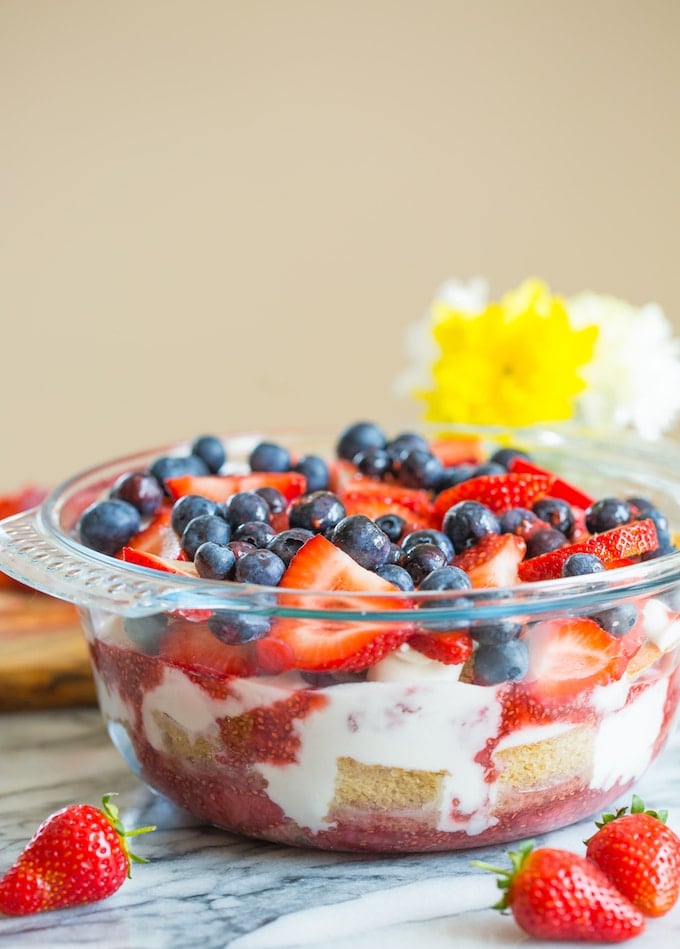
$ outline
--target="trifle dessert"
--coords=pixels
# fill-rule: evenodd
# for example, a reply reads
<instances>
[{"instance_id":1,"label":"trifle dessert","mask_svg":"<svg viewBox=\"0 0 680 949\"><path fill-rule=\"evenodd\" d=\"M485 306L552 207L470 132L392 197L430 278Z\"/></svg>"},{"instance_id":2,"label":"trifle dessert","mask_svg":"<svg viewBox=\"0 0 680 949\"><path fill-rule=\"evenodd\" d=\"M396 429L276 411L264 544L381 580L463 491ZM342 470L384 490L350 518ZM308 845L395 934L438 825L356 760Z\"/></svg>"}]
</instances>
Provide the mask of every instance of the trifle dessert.
<instances>
[{"instance_id":1,"label":"trifle dessert","mask_svg":"<svg viewBox=\"0 0 680 949\"><path fill-rule=\"evenodd\" d=\"M669 461L636 446L622 449L549 431L387 432L373 422L356 422L340 433L325 452L313 441L254 433L224 438L203 435L190 444L93 469L60 488L36 514L4 522L2 559L14 576L80 604L100 703L113 742L131 767L150 787L207 822L242 834L293 845L376 852L448 850L503 842L547 831L593 814L629 790L656 757L670 733L680 694L680 557L671 531L679 503Z\"/></svg>"}]
</instances>

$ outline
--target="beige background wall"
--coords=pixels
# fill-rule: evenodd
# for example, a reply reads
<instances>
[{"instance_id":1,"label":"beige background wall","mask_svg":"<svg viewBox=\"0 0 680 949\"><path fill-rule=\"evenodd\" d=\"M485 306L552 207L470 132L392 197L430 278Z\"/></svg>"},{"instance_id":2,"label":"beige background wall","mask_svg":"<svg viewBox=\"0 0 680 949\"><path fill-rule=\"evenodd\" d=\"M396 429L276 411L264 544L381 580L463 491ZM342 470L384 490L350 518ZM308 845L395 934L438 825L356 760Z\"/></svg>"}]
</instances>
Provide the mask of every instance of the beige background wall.
<instances>
[{"instance_id":1,"label":"beige background wall","mask_svg":"<svg viewBox=\"0 0 680 949\"><path fill-rule=\"evenodd\" d=\"M496 294L537 273L565 294L590 287L642 303L656 299L680 330L677 223L680 218L680 4L675 0L36 0L0 0L0 314L2 333L0 489L26 479L56 480L91 462L173 439L255 425L341 424L359 417L417 419L417 406L396 401L391 384L403 364L402 340L406 324L420 316L437 286L449 275L487 275Z\"/></svg>"}]
</instances>

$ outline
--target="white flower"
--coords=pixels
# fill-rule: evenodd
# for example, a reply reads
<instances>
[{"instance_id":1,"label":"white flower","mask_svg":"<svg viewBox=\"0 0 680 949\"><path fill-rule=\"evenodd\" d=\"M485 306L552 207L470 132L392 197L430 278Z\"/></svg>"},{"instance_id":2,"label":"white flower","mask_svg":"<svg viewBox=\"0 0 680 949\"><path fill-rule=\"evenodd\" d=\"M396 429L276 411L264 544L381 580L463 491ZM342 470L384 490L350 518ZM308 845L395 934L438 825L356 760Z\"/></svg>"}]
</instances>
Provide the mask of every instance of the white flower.
<instances>
[{"instance_id":1,"label":"white flower","mask_svg":"<svg viewBox=\"0 0 680 949\"><path fill-rule=\"evenodd\" d=\"M420 320L407 326L404 341L404 349L409 365L400 373L395 382L395 393L401 396L411 396L414 391L428 388L432 382L431 368L439 353L439 349L435 341L432 330L438 319L437 310L438 303L458 311L475 314L484 310L487 305L489 297L488 283L484 278L476 277L470 279L467 283L453 278L446 281L437 291L430 307Z\"/></svg>"},{"instance_id":2,"label":"white flower","mask_svg":"<svg viewBox=\"0 0 680 949\"><path fill-rule=\"evenodd\" d=\"M577 329L596 324L599 332L592 361L583 368L583 376L587 386L578 399L581 421L588 425L609 429L633 428L641 437L655 440L673 424L680 409L680 341L673 338L671 326L660 307L654 303L638 308L610 296L582 293L566 301L570 320Z\"/></svg>"}]
</instances>

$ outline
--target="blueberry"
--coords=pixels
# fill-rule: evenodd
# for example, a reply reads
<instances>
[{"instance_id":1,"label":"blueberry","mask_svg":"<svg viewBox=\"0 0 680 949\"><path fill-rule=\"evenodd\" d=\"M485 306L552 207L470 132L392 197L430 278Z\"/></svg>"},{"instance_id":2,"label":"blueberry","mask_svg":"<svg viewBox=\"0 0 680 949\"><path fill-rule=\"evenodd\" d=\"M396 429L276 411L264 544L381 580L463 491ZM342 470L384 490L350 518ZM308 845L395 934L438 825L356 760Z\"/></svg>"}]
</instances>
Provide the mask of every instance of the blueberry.
<instances>
[{"instance_id":1,"label":"blueberry","mask_svg":"<svg viewBox=\"0 0 680 949\"><path fill-rule=\"evenodd\" d=\"M290 469L291 461L290 453L285 447L275 443L264 441L258 444L251 452L249 458L249 464L252 471L265 472L285 472Z\"/></svg>"},{"instance_id":2,"label":"blueberry","mask_svg":"<svg viewBox=\"0 0 680 949\"><path fill-rule=\"evenodd\" d=\"M392 460L387 450L383 448L372 446L360 452L355 456L354 461L359 471L364 475L375 478L381 478L391 470Z\"/></svg>"},{"instance_id":3,"label":"blueberry","mask_svg":"<svg viewBox=\"0 0 680 949\"><path fill-rule=\"evenodd\" d=\"M589 614L589 617L605 630L613 636L618 638L623 636L631 630L636 624L638 616L638 612L637 607L633 604L625 603L593 614Z\"/></svg>"},{"instance_id":4,"label":"blueberry","mask_svg":"<svg viewBox=\"0 0 680 949\"><path fill-rule=\"evenodd\" d=\"M475 469L474 465L467 463L462 463L452 466L443 468L439 479L434 489L438 493L464 482L472 477Z\"/></svg>"},{"instance_id":5,"label":"blueberry","mask_svg":"<svg viewBox=\"0 0 680 949\"><path fill-rule=\"evenodd\" d=\"M604 571L605 567L602 561L596 555L587 553L574 553L565 560L562 566L562 576L566 577L587 575Z\"/></svg>"},{"instance_id":6,"label":"blueberry","mask_svg":"<svg viewBox=\"0 0 680 949\"><path fill-rule=\"evenodd\" d=\"M419 591L458 591L471 589L471 583L467 574L459 568L452 565L445 565L435 569L423 578L419 586ZM419 609L460 609L470 605L470 599L462 596L447 598L423 599L419 604ZM461 624L450 618L425 621L427 628L443 631L454 629Z\"/></svg>"},{"instance_id":7,"label":"blueberry","mask_svg":"<svg viewBox=\"0 0 680 949\"><path fill-rule=\"evenodd\" d=\"M574 525L574 515L571 507L566 501L559 499L545 498L538 501L533 505L532 510L540 520L544 521L555 529L560 531L565 537L569 538L573 535Z\"/></svg>"},{"instance_id":8,"label":"blueberry","mask_svg":"<svg viewBox=\"0 0 680 949\"><path fill-rule=\"evenodd\" d=\"M337 456L342 459L352 461L357 453L371 446L384 448L387 440L384 433L376 424L369 422L357 422L346 428L341 434L336 447Z\"/></svg>"},{"instance_id":9,"label":"blueberry","mask_svg":"<svg viewBox=\"0 0 680 949\"><path fill-rule=\"evenodd\" d=\"M156 478L150 472L129 472L117 479L110 492L110 498L129 502L139 511L142 516L149 516L155 514L162 505L164 494Z\"/></svg>"},{"instance_id":10,"label":"blueberry","mask_svg":"<svg viewBox=\"0 0 680 949\"><path fill-rule=\"evenodd\" d=\"M668 518L654 505L648 499L641 497L633 497L627 499L627 503L631 506L635 520L641 520L650 518L654 521L657 533L660 548L671 547L671 541Z\"/></svg>"},{"instance_id":11,"label":"blueberry","mask_svg":"<svg viewBox=\"0 0 680 949\"><path fill-rule=\"evenodd\" d=\"M596 501L586 510L585 517L586 528L591 533L598 533L612 529L622 524L628 523L633 518L633 513L629 504L625 501L611 497Z\"/></svg>"},{"instance_id":12,"label":"blueberry","mask_svg":"<svg viewBox=\"0 0 680 949\"><path fill-rule=\"evenodd\" d=\"M414 583L410 574L402 567L393 563L387 563L377 567L375 571L378 575L392 584L402 591L409 592L414 590Z\"/></svg>"},{"instance_id":13,"label":"blueberry","mask_svg":"<svg viewBox=\"0 0 680 949\"><path fill-rule=\"evenodd\" d=\"M470 636L481 645L500 645L517 638L522 630L522 624L509 620L500 620L494 623L476 625L469 628Z\"/></svg>"},{"instance_id":14,"label":"blueberry","mask_svg":"<svg viewBox=\"0 0 680 949\"><path fill-rule=\"evenodd\" d=\"M285 570L285 564L273 551L265 549L256 549L237 559L234 573L234 577L237 582L271 586L277 586Z\"/></svg>"},{"instance_id":15,"label":"blueberry","mask_svg":"<svg viewBox=\"0 0 680 949\"><path fill-rule=\"evenodd\" d=\"M141 525L141 517L136 507L124 500L112 499L94 503L87 508L81 516L79 524L80 541L86 546L99 552L113 556L139 532Z\"/></svg>"},{"instance_id":16,"label":"blueberry","mask_svg":"<svg viewBox=\"0 0 680 949\"><path fill-rule=\"evenodd\" d=\"M526 641L518 639L512 639L504 643L479 645L473 655L473 684L488 686L508 681L517 681L522 679L526 676L529 666L529 656Z\"/></svg>"},{"instance_id":17,"label":"blueberry","mask_svg":"<svg viewBox=\"0 0 680 949\"><path fill-rule=\"evenodd\" d=\"M321 490L327 490L329 486L330 475L327 463L322 457L312 454L304 455L293 465L291 470L303 475L306 479L307 484L306 489L306 493L315 492Z\"/></svg>"},{"instance_id":18,"label":"blueberry","mask_svg":"<svg viewBox=\"0 0 680 949\"><path fill-rule=\"evenodd\" d=\"M196 517L189 521L181 536L181 545L182 549L189 559L193 561L197 550L202 544L208 541L224 546L229 543L231 536L231 528L224 519L216 515L205 514Z\"/></svg>"},{"instance_id":19,"label":"blueberry","mask_svg":"<svg viewBox=\"0 0 680 949\"><path fill-rule=\"evenodd\" d=\"M388 441L386 448L389 454L393 460L400 460L407 454L415 450L427 452L429 453L430 449L428 442L421 434L411 431L406 431L400 433L396 436Z\"/></svg>"},{"instance_id":20,"label":"blueberry","mask_svg":"<svg viewBox=\"0 0 680 949\"><path fill-rule=\"evenodd\" d=\"M434 488L438 483L444 469L441 460L430 452L419 449L413 449L403 457L399 466L398 475L399 483L409 488L430 490Z\"/></svg>"},{"instance_id":21,"label":"blueberry","mask_svg":"<svg viewBox=\"0 0 680 949\"><path fill-rule=\"evenodd\" d=\"M489 460L489 461L478 464L474 466L470 477L477 477L506 474L507 472L506 468L501 464Z\"/></svg>"},{"instance_id":22,"label":"blueberry","mask_svg":"<svg viewBox=\"0 0 680 949\"><path fill-rule=\"evenodd\" d=\"M218 507L215 502L199 495L189 494L178 499L173 506L171 514L171 525L176 534L181 537L188 523L196 517L207 515L217 515Z\"/></svg>"},{"instance_id":23,"label":"blueberry","mask_svg":"<svg viewBox=\"0 0 680 949\"><path fill-rule=\"evenodd\" d=\"M452 542L457 554L478 542L484 536L488 534L499 533L500 526L496 515L485 505L477 501L468 500L459 502L447 510L443 518L442 529Z\"/></svg>"},{"instance_id":24,"label":"blueberry","mask_svg":"<svg viewBox=\"0 0 680 949\"><path fill-rule=\"evenodd\" d=\"M167 495L165 484L166 480L187 475L194 476L204 476L210 474L210 470L203 460L196 455L192 454L187 456L162 456L156 459L149 468L150 472L157 480Z\"/></svg>"},{"instance_id":25,"label":"blueberry","mask_svg":"<svg viewBox=\"0 0 680 949\"><path fill-rule=\"evenodd\" d=\"M403 566L405 556L404 552L400 546L394 542L390 540L390 554L386 563Z\"/></svg>"},{"instance_id":26,"label":"blueberry","mask_svg":"<svg viewBox=\"0 0 680 949\"><path fill-rule=\"evenodd\" d=\"M657 559L657 558L678 552L678 548L670 543L649 551L647 551L640 555L640 560L644 562L651 560Z\"/></svg>"},{"instance_id":27,"label":"blueberry","mask_svg":"<svg viewBox=\"0 0 680 949\"><path fill-rule=\"evenodd\" d=\"M538 520L537 515L532 511L525 508L516 507L505 512L499 517L500 532L515 534L522 537L527 537L535 526Z\"/></svg>"},{"instance_id":28,"label":"blueberry","mask_svg":"<svg viewBox=\"0 0 680 949\"><path fill-rule=\"evenodd\" d=\"M225 506L225 518L233 529L244 523L257 520L268 523L270 519L270 509L265 499L254 491L238 492L231 496Z\"/></svg>"},{"instance_id":29,"label":"blueberry","mask_svg":"<svg viewBox=\"0 0 680 949\"><path fill-rule=\"evenodd\" d=\"M404 557L403 566L411 576L416 586L419 586L428 575L439 568L447 565L447 558L438 545L430 543L422 543L414 546Z\"/></svg>"},{"instance_id":30,"label":"blueberry","mask_svg":"<svg viewBox=\"0 0 680 949\"><path fill-rule=\"evenodd\" d=\"M233 540L226 545L228 548L234 555L237 561L247 554L258 549L254 545L242 540Z\"/></svg>"},{"instance_id":31,"label":"blueberry","mask_svg":"<svg viewBox=\"0 0 680 949\"><path fill-rule=\"evenodd\" d=\"M375 518L375 522L380 529L385 532L392 542L397 543L401 538L406 524L406 520L398 514L388 513Z\"/></svg>"},{"instance_id":32,"label":"blueberry","mask_svg":"<svg viewBox=\"0 0 680 949\"><path fill-rule=\"evenodd\" d=\"M291 528L280 532L271 539L268 545L268 549L272 550L284 563L287 566L298 551L314 534L310 531L302 528Z\"/></svg>"},{"instance_id":33,"label":"blueberry","mask_svg":"<svg viewBox=\"0 0 680 949\"><path fill-rule=\"evenodd\" d=\"M444 532L434 529L418 529L406 535L402 540L400 545L404 553L408 553L414 546L423 543L435 544L441 549L446 558L447 562L453 559L455 553L452 541Z\"/></svg>"},{"instance_id":34,"label":"blueberry","mask_svg":"<svg viewBox=\"0 0 680 949\"><path fill-rule=\"evenodd\" d=\"M296 499L291 503L289 511L289 527L298 527L309 530L315 533L328 533L346 514L344 506L340 500L334 493L327 491L317 491Z\"/></svg>"},{"instance_id":35,"label":"blueberry","mask_svg":"<svg viewBox=\"0 0 680 949\"><path fill-rule=\"evenodd\" d=\"M332 543L350 556L358 563L366 569L373 570L377 567L388 562L391 544L389 537L368 517L362 514L357 514L344 517L335 526L330 536Z\"/></svg>"},{"instance_id":36,"label":"blueberry","mask_svg":"<svg viewBox=\"0 0 680 949\"><path fill-rule=\"evenodd\" d=\"M195 567L200 577L213 580L224 580L230 578L233 572L236 560L234 553L230 548L207 540L197 548L194 558Z\"/></svg>"},{"instance_id":37,"label":"blueberry","mask_svg":"<svg viewBox=\"0 0 680 949\"><path fill-rule=\"evenodd\" d=\"M269 508L271 514L278 514L284 512L288 506L288 502L284 495L276 488L269 486L262 486L253 492L263 498L266 502Z\"/></svg>"},{"instance_id":38,"label":"blueberry","mask_svg":"<svg viewBox=\"0 0 680 949\"><path fill-rule=\"evenodd\" d=\"M530 457L522 450L511 447L497 449L490 457L488 460L502 466L505 470L509 470L509 466L512 460L519 457L527 459Z\"/></svg>"},{"instance_id":39,"label":"blueberry","mask_svg":"<svg viewBox=\"0 0 680 949\"><path fill-rule=\"evenodd\" d=\"M168 617L164 612L141 617L126 617L123 622L123 627L127 636L148 655L158 655L162 638L168 626Z\"/></svg>"},{"instance_id":40,"label":"blueberry","mask_svg":"<svg viewBox=\"0 0 680 949\"><path fill-rule=\"evenodd\" d=\"M250 613L218 610L208 619L208 627L218 640L228 645L239 645L254 640L260 639L268 633L271 625L268 617Z\"/></svg>"},{"instance_id":41,"label":"blueberry","mask_svg":"<svg viewBox=\"0 0 680 949\"><path fill-rule=\"evenodd\" d=\"M567 542L565 536L559 531L553 528L543 528L536 531L526 538L527 550L524 558L529 559L559 549L565 546Z\"/></svg>"},{"instance_id":42,"label":"blueberry","mask_svg":"<svg viewBox=\"0 0 680 949\"><path fill-rule=\"evenodd\" d=\"M202 435L195 439L191 446L191 454L199 458L206 466L211 474L217 474L226 462L226 453L223 442L215 436L209 435Z\"/></svg>"},{"instance_id":43,"label":"blueberry","mask_svg":"<svg viewBox=\"0 0 680 949\"><path fill-rule=\"evenodd\" d=\"M240 525L236 529L233 536L234 540L242 540L247 542L258 548L262 548L267 547L276 533L273 527L268 523L261 521L250 521Z\"/></svg>"}]
</instances>

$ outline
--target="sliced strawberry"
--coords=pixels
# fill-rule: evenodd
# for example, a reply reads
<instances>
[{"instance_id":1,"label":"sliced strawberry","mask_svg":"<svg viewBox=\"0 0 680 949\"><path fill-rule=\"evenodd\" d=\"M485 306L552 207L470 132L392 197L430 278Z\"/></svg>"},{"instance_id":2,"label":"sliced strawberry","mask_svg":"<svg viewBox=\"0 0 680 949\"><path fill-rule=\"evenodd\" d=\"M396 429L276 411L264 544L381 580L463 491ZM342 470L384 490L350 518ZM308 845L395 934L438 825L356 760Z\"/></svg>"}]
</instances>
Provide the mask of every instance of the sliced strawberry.
<instances>
[{"instance_id":1,"label":"sliced strawberry","mask_svg":"<svg viewBox=\"0 0 680 949\"><path fill-rule=\"evenodd\" d=\"M330 591L306 596L282 591L280 605L287 608L337 612L345 609L353 611L355 615L352 619L292 619L281 617L275 620L269 635L273 639L285 643L291 648L295 667L311 670L359 670L371 665L405 641L414 629L406 620L402 623L372 621L368 615L356 616L358 610L369 615L371 611L407 609L410 601L400 597L394 599L385 595L396 592L395 586L363 567L320 534L308 540L293 558L280 583L285 590ZM375 595L364 599L350 596L345 599L340 594L370 593Z\"/></svg>"},{"instance_id":2,"label":"sliced strawberry","mask_svg":"<svg viewBox=\"0 0 680 949\"><path fill-rule=\"evenodd\" d=\"M131 547L125 547L118 553L118 560L166 573L183 575L197 578L198 574L193 563L186 560L170 560L146 551L135 549ZM177 609L174 614L195 623L205 622L212 614L212 610L190 609Z\"/></svg>"},{"instance_id":3,"label":"sliced strawberry","mask_svg":"<svg viewBox=\"0 0 680 949\"><path fill-rule=\"evenodd\" d=\"M336 493L340 492L351 482L358 480L365 480L366 476L360 473L357 467L350 461L343 459L335 459L329 466L329 489Z\"/></svg>"},{"instance_id":4,"label":"sliced strawberry","mask_svg":"<svg viewBox=\"0 0 680 949\"><path fill-rule=\"evenodd\" d=\"M496 475L484 475L472 478L446 489L437 496L434 503L435 512L441 519L450 507L463 500L474 500L486 505L496 514L501 514L515 507L531 508L532 504L549 494L554 483L554 476L549 474L531 474L508 473Z\"/></svg>"},{"instance_id":5,"label":"sliced strawberry","mask_svg":"<svg viewBox=\"0 0 680 949\"><path fill-rule=\"evenodd\" d=\"M471 656L473 649L473 642L471 637L467 632L460 631L445 633L414 633L408 640L408 645L415 650L432 659L448 665L455 665L464 664Z\"/></svg>"},{"instance_id":6,"label":"sliced strawberry","mask_svg":"<svg viewBox=\"0 0 680 949\"><path fill-rule=\"evenodd\" d=\"M152 519L149 524L129 541L128 547L137 550L153 554L170 561L179 559L182 550L180 542L171 525L171 516L172 512L170 507L163 507Z\"/></svg>"},{"instance_id":7,"label":"sliced strawberry","mask_svg":"<svg viewBox=\"0 0 680 949\"><path fill-rule=\"evenodd\" d=\"M172 624L162 638L159 653L160 657L176 665L192 670L205 671L222 676L247 676L256 672L256 659L253 644L235 645L224 644L203 624L184 623L180 621Z\"/></svg>"},{"instance_id":8,"label":"sliced strawberry","mask_svg":"<svg viewBox=\"0 0 680 949\"><path fill-rule=\"evenodd\" d=\"M431 451L442 463L446 467L452 467L456 465L466 463L476 464L484 461L484 452L481 438L476 435L456 435L449 437L444 437L432 440L429 446Z\"/></svg>"},{"instance_id":9,"label":"sliced strawberry","mask_svg":"<svg viewBox=\"0 0 680 949\"><path fill-rule=\"evenodd\" d=\"M166 479L166 487L173 501L188 494L196 494L217 502L224 502L235 493L254 491L262 487L273 487L280 491L289 502L305 493L307 482L304 476L295 472L253 472L244 474L193 476L189 475Z\"/></svg>"},{"instance_id":10,"label":"sliced strawberry","mask_svg":"<svg viewBox=\"0 0 680 949\"><path fill-rule=\"evenodd\" d=\"M526 681L534 681L542 697L563 698L619 678L624 672L627 659L623 641L612 636L591 619L580 617L564 617L539 622L529 629L525 636L529 651L529 669Z\"/></svg>"},{"instance_id":11,"label":"sliced strawberry","mask_svg":"<svg viewBox=\"0 0 680 949\"><path fill-rule=\"evenodd\" d=\"M561 578L564 561L574 553L589 553L598 556L607 567L618 566L621 560L637 556L643 553L654 550L658 547L658 541L655 524L650 518L640 521L620 525L608 531L593 535L581 541L538 556L525 561L519 565L519 576L522 581L536 581Z\"/></svg>"},{"instance_id":12,"label":"sliced strawberry","mask_svg":"<svg viewBox=\"0 0 680 949\"><path fill-rule=\"evenodd\" d=\"M555 480L549 495L565 501L573 506L587 509L593 502L593 498L571 484L554 475ZM521 456L516 456L508 464L510 472L540 475L553 474L538 466L529 460Z\"/></svg>"},{"instance_id":13,"label":"sliced strawberry","mask_svg":"<svg viewBox=\"0 0 680 949\"><path fill-rule=\"evenodd\" d=\"M453 563L467 573L474 588L505 587L519 583L518 568L526 551L526 543L523 538L514 534L487 534L476 544L455 557Z\"/></svg>"},{"instance_id":14,"label":"sliced strawberry","mask_svg":"<svg viewBox=\"0 0 680 949\"><path fill-rule=\"evenodd\" d=\"M428 518L433 516L433 506L431 498L428 492L424 490L404 487L394 482L382 481L375 479L365 478L349 482L338 495L344 504L346 500L376 500L391 505L397 504L411 511Z\"/></svg>"},{"instance_id":15,"label":"sliced strawberry","mask_svg":"<svg viewBox=\"0 0 680 949\"><path fill-rule=\"evenodd\" d=\"M403 518L406 523L404 530L404 535L416 530L437 528L439 524L434 514L425 515L414 511L398 503L386 501L366 495L351 495L343 497L343 503L347 515L358 514L363 514L374 520L385 514L395 514Z\"/></svg>"}]
</instances>

